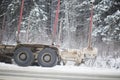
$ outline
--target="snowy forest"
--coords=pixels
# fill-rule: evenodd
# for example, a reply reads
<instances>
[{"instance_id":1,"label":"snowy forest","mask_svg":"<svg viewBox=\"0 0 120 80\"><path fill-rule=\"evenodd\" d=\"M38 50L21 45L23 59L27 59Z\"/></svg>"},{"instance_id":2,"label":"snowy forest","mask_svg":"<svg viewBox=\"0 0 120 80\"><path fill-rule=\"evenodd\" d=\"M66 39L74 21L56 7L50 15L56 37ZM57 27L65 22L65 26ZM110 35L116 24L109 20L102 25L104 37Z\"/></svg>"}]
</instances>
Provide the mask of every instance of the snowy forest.
<instances>
[{"instance_id":1,"label":"snowy forest","mask_svg":"<svg viewBox=\"0 0 120 80\"><path fill-rule=\"evenodd\" d=\"M92 42L92 46L98 48L98 54L96 59L97 59L92 66L105 67L109 67L120 68L120 0L95 0L93 4L93 12L94 10L93 17L93 23ZM87 47L90 22L90 9L91 11L90 4L90 0L61 0L60 5L59 18L55 39L55 44L59 44L62 48L76 49L80 49L86 47ZM52 41L53 25L54 27L55 16L58 0L25 0L24 4L23 15L21 25L20 41L23 43L33 43L46 44L50 45ZM0 0L0 43L3 44L15 44L16 42L16 36L19 17L20 13L20 9L22 0ZM95 60L88 60L88 62L93 61ZM89 66L91 65L89 64L85 64Z\"/></svg>"}]
</instances>

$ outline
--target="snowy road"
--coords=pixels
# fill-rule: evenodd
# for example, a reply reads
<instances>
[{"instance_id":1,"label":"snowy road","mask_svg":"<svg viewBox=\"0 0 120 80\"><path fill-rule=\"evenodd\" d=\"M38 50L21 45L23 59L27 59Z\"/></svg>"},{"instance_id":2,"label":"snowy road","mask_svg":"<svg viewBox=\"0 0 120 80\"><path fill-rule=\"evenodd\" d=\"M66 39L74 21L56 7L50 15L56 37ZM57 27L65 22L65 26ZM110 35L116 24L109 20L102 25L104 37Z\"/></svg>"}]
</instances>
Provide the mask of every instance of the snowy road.
<instances>
[{"instance_id":1,"label":"snowy road","mask_svg":"<svg viewBox=\"0 0 120 80\"><path fill-rule=\"evenodd\" d=\"M27 67L20 67L15 65L1 64L0 65L0 80L120 80L120 70L105 69L91 68L82 67L66 66L58 66L51 68L44 68L35 66Z\"/></svg>"},{"instance_id":2,"label":"snowy road","mask_svg":"<svg viewBox=\"0 0 120 80\"><path fill-rule=\"evenodd\" d=\"M56 72L58 73L52 72L47 71L49 72L43 72L39 71L41 72L37 72L23 71L9 70L0 70L0 80L29 80L27 79L32 80L39 80L37 79L42 80L94 80L92 79L99 80L120 80L120 76L113 76L99 75L82 74L78 73L80 74L76 73L78 74L74 73L64 73L58 72L60 73Z\"/></svg>"}]
</instances>

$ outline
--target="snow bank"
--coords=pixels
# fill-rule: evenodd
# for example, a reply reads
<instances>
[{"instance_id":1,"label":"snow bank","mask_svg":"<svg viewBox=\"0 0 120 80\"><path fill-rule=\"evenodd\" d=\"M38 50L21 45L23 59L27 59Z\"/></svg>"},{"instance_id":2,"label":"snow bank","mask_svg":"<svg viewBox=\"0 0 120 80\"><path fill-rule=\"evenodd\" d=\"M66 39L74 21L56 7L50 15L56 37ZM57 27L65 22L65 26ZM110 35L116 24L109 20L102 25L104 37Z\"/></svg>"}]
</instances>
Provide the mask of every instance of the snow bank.
<instances>
[{"instance_id":1,"label":"snow bank","mask_svg":"<svg viewBox=\"0 0 120 80\"><path fill-rule=\"evenodd\" d=\"M119 75L120 74L120 70L113 69L101 68L91 67L93 68L82 66L78 66L80 67L71 65L61 66L57 66L50 68L46 68L38 66L33 66L25 67L21 67L14 64L10 64L0 63L0 69L5 70L13 70L22 71L26 71L39 72L39 71L42 72L49 72L47 71L52 72L58 73L56 72L67 73L76 73L89 74L93 75L97 74L108 75Z\"/></svg>"}]
</instances>

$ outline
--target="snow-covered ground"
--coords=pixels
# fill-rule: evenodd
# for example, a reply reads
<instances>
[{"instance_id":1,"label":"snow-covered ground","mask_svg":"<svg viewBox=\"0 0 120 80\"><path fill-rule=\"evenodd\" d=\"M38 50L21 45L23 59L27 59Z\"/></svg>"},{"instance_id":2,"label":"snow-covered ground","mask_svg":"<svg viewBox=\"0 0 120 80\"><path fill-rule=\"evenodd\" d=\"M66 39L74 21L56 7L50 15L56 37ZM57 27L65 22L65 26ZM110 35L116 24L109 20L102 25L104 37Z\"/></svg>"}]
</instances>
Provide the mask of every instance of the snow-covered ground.
<instances>
[{"instance_id":1,"label":"snow-covered ground","mask_svg":"<svg viewBox=\"0 0 120 80\"><path fill-rule=\"evenodd\" d=\"M71 63L64 66L60 65L54 67L48 68L43 67L39 66L35 66L23 67L18 66L14 64L10 64L0 63L0 80L120 80L120 71L119 69L111 68L112 69L104 68L89 67L85 67L84 65L79 66L75 66L71 64Z\"/></svg>"},{"instance_id":2,"label":"snow-covered ground","mask_svg":"<svg viewBox=\"0 0 120 80\"><path fill-rule=\"evenodd\" d=\"M5 70L15 70L19 71L17 70L24 71L28 71L37 72L41 71L44 72L48 72L49 69L49 72L61 72L65 73L63 72L68 73L77 73L90 74L94 74L92 75L96 74L109 75L120 75L120 70L118 69L114 69L102 68L90 67L86 67L83 65L79 66L75 66L70 64L68 64L65 66L59 65L54 67L48 68L37 66L22 67L18 66L14 64L10 64L0 63L0 69Z\"/></svg>"}]
</instances>

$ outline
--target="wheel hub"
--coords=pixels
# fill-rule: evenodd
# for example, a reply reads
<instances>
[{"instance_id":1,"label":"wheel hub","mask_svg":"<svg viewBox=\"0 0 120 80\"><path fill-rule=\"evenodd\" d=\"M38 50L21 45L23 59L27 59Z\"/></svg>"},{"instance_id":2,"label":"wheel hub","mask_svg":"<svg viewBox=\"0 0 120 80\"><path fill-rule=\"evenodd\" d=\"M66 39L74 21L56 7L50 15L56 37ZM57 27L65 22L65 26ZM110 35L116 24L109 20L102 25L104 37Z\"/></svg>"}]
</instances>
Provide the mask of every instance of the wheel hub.
<instances>
[{"instance_id":1,"label":"wheel hub","mask_svg":"<svg viewBox=\"0 0 120 80\"><path fill-rule=\"evenodd\" d=\"M43 57L43 60L46 62L50 62L51 60L51 56L49 54L45 54Z\"/></svg>"},{"instance_id":2,"label":"wheel hub","mask_svg":"<svg viewBox=\"0 0 120 80\"><path fill-rule=\"evenodd\" d=\"M19 57L21 59L19 60L25 61L27 59L27 55L25 53L21 53Z\"/></svg>"}]
</instances>

